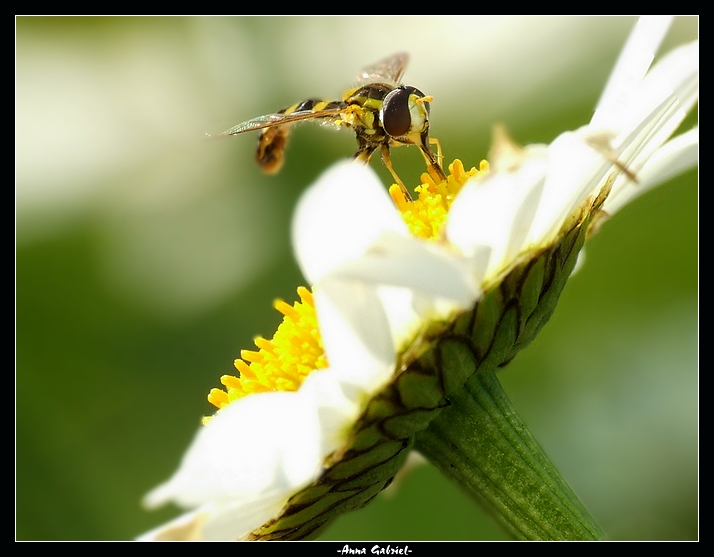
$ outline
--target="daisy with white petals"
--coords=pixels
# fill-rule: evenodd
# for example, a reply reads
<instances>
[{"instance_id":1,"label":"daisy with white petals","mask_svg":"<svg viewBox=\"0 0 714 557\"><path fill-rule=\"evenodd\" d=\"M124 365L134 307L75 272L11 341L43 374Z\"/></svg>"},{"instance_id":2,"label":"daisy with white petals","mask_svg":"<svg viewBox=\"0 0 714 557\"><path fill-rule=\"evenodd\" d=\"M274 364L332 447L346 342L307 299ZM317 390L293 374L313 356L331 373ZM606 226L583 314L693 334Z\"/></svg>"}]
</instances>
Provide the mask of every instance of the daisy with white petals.
<instances>
[{"instance_id":1,"label":"daisy with white petals","mask_svg":"<svg viewBox=\"0 0 714 557\"><path fill-rule=\"evenodd\" d=\"M341 448L368 402L390 381L403 354L428 328L474 306L484 291L500 281L512 268L555 242L561 233L606 195L601 214L611 215L638 194L697 163L698 133L696 129L669 140L698 99L698 42L679 47L650 69L653 56L666 30L666 19L640 19L620 58L590 124L557 137L551 144L517 148L502 137L496 141L490 162L468 172L456 160L445 183L435 184L426 176L413 203L403 199L397 187L388 194L370 168L344 162L326 172L301 200L294 219L293 236L298 262L315 291L300 290L302 303L278 305L286 320L271 341L256 340L260 352L244 351L237 365L241 378L223 377L224 391L214 391L210 398L221 410L201 428L174 476L146 496L149 507L173 501L191 512L143 536L147 539L241 539L278 515L291 497L318 479L327 466L326 459Z\"/></svg>"},{"instance_id":2,"label":"daisy with white petals","mask_svg":"<svg viewBox=\"0 0 714 557\"><path fill-rule=\"evenodd\" d=\"M146 540L177 539L203 539L222 540L241 539L276 515L292 495L313 481L321 472L325 458L343 444L360 411L363 400L383 384L394 369L396 357L392 345L380 341L391 338L381 305L360 301L358 292L350 292L356 308L369 323L373 342L367 346L358 336L349 334L339 315L326 311L320 317L322 325L336 334L319 336L315 319L314 302L308 290L300 288L301 302L291 306L278 301L277 308L285 314L285 320L271 341L259 338L256 342L261 351L242 351L242 360L235 361L242 377L223 376L225 391L214 389L208 399L221 409L199 431L174 476L147 495L144 503L151 508L170 502L195 510L141 537ZM323 353L334 355L328 366ZM333 351L332 338L340 339Z\"/></svg>"},{"instance_id":3,"label":"daisy with white petals","mask_svg":"<svg viewBox=\"0 0 714 557\"><path fill-rule=\"evenodd\" d=\"M610 190L602 210L609 216L635 197L680 172L696 166L698 159L698 127L668 141L698 99L698 41L679 47L650 69L653 55L669 24L668 18L642 18L632 32L590 124L572 132L564 132L549 145L531 145L521 149L511 144L503 134L497 132L490 160L490 170L468 180L450 207L444 229L432 242L405 251L403 244L409 241L394 235L394 216L381 216L390 209L376 177L364 169L347 166L329 171L307 195L296 216L297 255L310 254L321 274L309 276L324 284L352 279L369 283L407 287L412 293L450 300L466 308L473 304L484 285L491 284L527 255L553 242L562 228L605 189ZM303 221L316 229L321 221L325 222L322 238L311 244L301 233ZM357 226L334 226L322 219L361 220L369 224L369 235ZM353 216L353 197L368 198L369 212L356 208L357 216ZM402 211L405 220L410 221L409 208ZM380 218L384 228L381 237L378 232ZM311 204L310 195L322 197ZM467 286L472 280L477 284L472 289Z\"/></svg>"}]
</instances>

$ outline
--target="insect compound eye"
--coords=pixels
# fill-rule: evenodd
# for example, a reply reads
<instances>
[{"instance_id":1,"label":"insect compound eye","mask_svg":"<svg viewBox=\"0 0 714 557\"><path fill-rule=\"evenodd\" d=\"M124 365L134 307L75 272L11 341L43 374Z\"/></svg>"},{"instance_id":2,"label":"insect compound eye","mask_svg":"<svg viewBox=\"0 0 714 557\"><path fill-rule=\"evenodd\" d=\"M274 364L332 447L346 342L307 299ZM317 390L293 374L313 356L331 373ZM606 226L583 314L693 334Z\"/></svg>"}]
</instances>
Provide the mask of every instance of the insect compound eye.
<instances>
[{"instance_id":1,"label":"insect compound eye","mask_svg":"<svg viewBox=\"0 0 714 557\"><path fill-rule=\"evenodd\" d=\"M400 86L389 93L384 99L381 111L381 119L384 130L392 137L398 137L407 135L413 129L413 110L422 107L417 107L416 98L420 98L425 96L422 92L411 86ZM429 105L425 101L423 110L427 112L422 116L421 121L425 120L429 110Z\"/></svg>"}]
</instances>

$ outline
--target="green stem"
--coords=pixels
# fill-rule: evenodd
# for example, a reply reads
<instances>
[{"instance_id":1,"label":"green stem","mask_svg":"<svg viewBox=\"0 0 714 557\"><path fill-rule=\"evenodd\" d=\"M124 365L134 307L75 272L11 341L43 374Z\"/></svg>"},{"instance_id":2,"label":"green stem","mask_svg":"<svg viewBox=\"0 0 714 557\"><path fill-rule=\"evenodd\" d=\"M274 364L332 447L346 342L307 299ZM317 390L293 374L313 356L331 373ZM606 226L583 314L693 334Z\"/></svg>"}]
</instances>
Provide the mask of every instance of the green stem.
<instances>
[{"instance_id":1,"label":"green stem","mask_svg":"<svg viewBox=\"0 0 714 557\"><path fill-rule=\"evenodd\" d=\"M515 538L526 540L601 540L606 536L549 459L521 419L502 388L495 371L474 375L467 383L464 389L450 397L451 406L443 410L427 429L417 434L415 448L423 454L442 472L454 480L488 508Z\"/></svg>"}]
</instances>

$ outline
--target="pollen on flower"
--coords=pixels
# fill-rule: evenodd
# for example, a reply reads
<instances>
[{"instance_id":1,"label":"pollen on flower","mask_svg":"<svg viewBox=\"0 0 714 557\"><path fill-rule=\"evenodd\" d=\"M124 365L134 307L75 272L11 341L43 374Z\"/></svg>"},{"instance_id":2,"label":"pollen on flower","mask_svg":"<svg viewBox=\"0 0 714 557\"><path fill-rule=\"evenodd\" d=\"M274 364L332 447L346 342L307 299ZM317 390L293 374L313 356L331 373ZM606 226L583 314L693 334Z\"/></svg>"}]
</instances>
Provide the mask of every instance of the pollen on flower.
<instances>
[{"instance_id":1,"label":"pollen on flower","mask_svg":"<svg viewBox=\"0 0 714 557\"><path fill-rule=\"evenodd\" d=\"M488 162L484 160L480 163L478 171L474 166L467 172L459 159L455 159L448 167L449 173L446 180L436 183L428 173L422 173L421 178L421 184L415 188L418 197L411 202L406 199L398 185L391 186L389 192L396 206L413 235L426 239L438 241L441 236L451 204L467 180L481 173L487 172L489 167Z\"/></svg>"},{"instance_id":2,"label":"pollen on flower","mask_svg":"<svg viewBox=\"0 0 714 557\"><path fill-rule=\"evenodd\" d=\"M220 379L226 390L213 388L208 396L208 401L219 409L248 394L273 391L296 391L304 379L311 371L327 367L327 363L319 332L312 294L306 287L300 287L297 291L301 301L295 302L292 306L281 300L276 301L274 307L285 316L271 340L258 337L254 342L259 351L241 350L241 359L236 359L234 364L239 373L239 376L225 375Z\"/></svg>"}]
</instances>

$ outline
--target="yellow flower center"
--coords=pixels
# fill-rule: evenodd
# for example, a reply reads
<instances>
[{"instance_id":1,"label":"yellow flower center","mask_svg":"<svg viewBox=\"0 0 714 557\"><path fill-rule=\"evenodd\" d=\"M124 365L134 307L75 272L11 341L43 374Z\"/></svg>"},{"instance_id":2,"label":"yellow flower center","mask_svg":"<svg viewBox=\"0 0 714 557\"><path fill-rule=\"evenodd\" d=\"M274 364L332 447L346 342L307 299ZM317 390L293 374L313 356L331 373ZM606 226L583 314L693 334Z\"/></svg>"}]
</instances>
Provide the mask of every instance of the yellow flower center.
<instances>
[{"instance_id":1,"label":"yellow flower center","mask_svg":"<svg viewBox=\"0 0 714 557\"><path fill-rule=\"evenodd\" d=\"M398 185L391 186L389 190L390 195L413 235L429 240L437 241L442 238L443 229L447 221L448 212L453 201L467 180L481 172L487 172L489 166L486 160L481 161L478 171L474 166L467 172L459 159L455 159L453 163L448 167L449 173L447 180L436 184L428 173L422 173L421 178L421 185L417 186L415 190L418 196L413 202L407 201Z\"/></svg>"},{"instance_id":2,"label":"yellow flower center","mask_svg":"<svg viewBox=\"0 0 714 557\"><path fill-rule=\"evenodd\" d=\"M235 360L234 364L240 376L224 375L220 380L226 390L213 388L208 396L208 401L220 409L235 400L251 393L274 391L294 391L298 389L302 381L311 371L327 367L327 363L319 332L312 294L306 287L299 287L297 291L301 301L295 302L292 306L281 300L276 301L274 307L285 316L271 340L258 337L254 341L258 351L242 350L240 359Z\"/></svg>"},{"instance_id":3,"label":"yellow flower center","mask_svg":"<svg viewBox=\"0 0 714 557\"><path fill-rule=\"evenodd\" d=\"M297 291L301 301L290 305L280 300L275 302L275 307L284 317L272 339L268 340L260 337L254 341L258 351L242 350L241 357L234 362L239 376L224 375L220 380L225 389L212 389L208 396L208 401L219 409L248 394L275 391L296 391L304 379L311 371L328 367L318 327L312 294L306 287L300 287ZM440 240L451 204L466 181L477 174L488 170L488 162L482 161L479 168L465 171L462 162L457 159L449 167L449 174L446 181L436 184L427 172L421 175L421 184L416 189L418 196L414 201L408 201L395 183L388 191L413 235L429 240Z\"/></svg>"}]
</instances>

